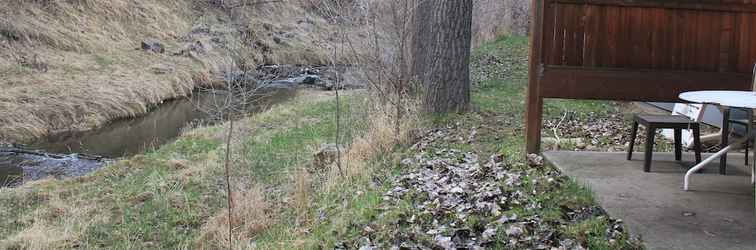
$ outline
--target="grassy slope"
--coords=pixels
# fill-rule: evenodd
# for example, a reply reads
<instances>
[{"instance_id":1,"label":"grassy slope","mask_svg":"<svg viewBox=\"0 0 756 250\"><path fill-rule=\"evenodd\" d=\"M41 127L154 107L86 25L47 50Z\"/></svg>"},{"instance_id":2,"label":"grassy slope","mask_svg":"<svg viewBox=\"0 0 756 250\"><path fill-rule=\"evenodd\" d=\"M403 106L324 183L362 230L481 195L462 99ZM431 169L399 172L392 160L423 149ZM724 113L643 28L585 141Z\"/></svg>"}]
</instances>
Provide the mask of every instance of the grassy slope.
<instances>
[{"instance_id":1,"label":"grassy slope","mask_svg":"<svg viewBox=\"0 0 756 250\"><path fill-rule=\"evenodd\" d=\"M0 242L6 246L19 246L67 248L75 245L87 248L162 248L195 247L206 226L225 205L220 160L224 150L221 144L223 127L210 127L190 132L175 142L155 151L116 163L88 177L61 181L45 181L20 188L0 190L0 235L7 237ZM271 210L270 221L257 230L251 240L256 247L264 249L333 247L342 244L357 245L366 225L385 230L375 233L382 237L389 237L395 232L390 230L400 217L412 212L411 199L405 205L388 209L381 207L383 193L390 187L385 180L406 172L397 163L411 153L404 145L371 157L361 172L351 175L347 181L333 178L332 173L313 172L303 186L296 169L309 165L312 153L321 142L333 142L335 127L331 120L336 107L329 97L313 98L305 96L241 123L240 136L234 142L239 154L234 168L239 190L249 190L258 185L264 186L266 201L270 203L264 210ZM502 39L481 48L474 53L474 74L485 71L485 76L476 75L478 84L472 97L479 112L435 119L438 126L460 120L462 129L480 125L476 142L472 144L452 144L438 146L475 151L485 158L487 154L504 153L509 164L521 166L522 146L522 110L525 81L527 39L515 37ZM543 204L536 211L514 206L508 212L539 214L548 220L561 221L561 206L583 207L595 205L591 192L569 181L552 191L532 196L529 200ZM610 247L603 237L609 223L605 217L595 217L563 228L558 232L576 238L593 249L617 248L627 243L621 242ZM364 137L366 126L360 97L350 97L344 112L347 139ZM547 103L548 116L558 116L561 109L568 109L606 113L609 109L606 103L590 102L556 101ZM490 65L486 57L508 64ZM524 189L541 189L539 185L527 184ZM539 178L537 170L530 178Z\"/></svg>"},{"instance_id":2,"label":"grassy slope","mask_svg":"<svg viewBox=\"0 0 756 250\"><path fill-rule=\"evenodd\" d=\"M152 247L164 249L184 247L192 248L200 235L203 224L225 204L220 156L225 152L221 142L223 127L211 127L193 131L172 143L152 152L115 163L87 177L62 181L53 180L30 184L18 189L0 189L0 235L6 238L0 241L0 247L65 248L76 246L87 248L114 248L118 249ZM321 143L333 141L335 126L331 119L336 109L330 98L313 98L308 94L238 124L240 139L234 142L237 151L233 174L239 190L248 190L259 184L279 191L268 192L266 198L277 200L287 195L286 190L274 188L290 181L289 173L311 162L313 152ZM350 135L365 127L355 121L345 133L344 140L350 140ZM358 103L359 97L350 97L343 108L345 118L352 103Z\"/></svg>"},{"instance_id":3,"label":"grassy slope","mask_svg":"<svg viewBox=\"0 0 756 250\"><path fill-rule=\"evenodd\" d=\"M399 167L398 160L412 155L405 148L398 148L391 153L375 158L371 181L346 185L341 188L350 192L323 193L316 197L313 207L318 208L310 212L320 215L322 220L312 226L305 235L297 237L281 232L290 232L291 229L265 233L259 239L258 246L267 246L271 248L303 245L328 249L338 246L360 247L364 244L363 240L368 237L378 244L386 244L404 229L403 218L412 217L415 205L413 200L406 200L397 206L381 206L383 194L391 188L386 180L408 171ZM473 103L480 111L459 116L437 118L435 123L442 127L459 122L459 128L478 127L478 140L472 144L456 143L436 146L480 153L481 157L496 153L503 153L510 165L521 166L523 152L522 121L527 63L527 38L522 37L503 38L485 45L474 53L474 72L486 72L487 80L479 81L473 92ZM611 244L606 240L605 231L610 227L608 218L595 215L583 221L573 223L564 221L563 206L575 209L595 206L595 201L590 191L562 176L556 183L565 183L560 185L538 184L527 184L521 189L526 194L540 190L528 198L534 204L542 204L539 208L533 210L524 208L529 204L511 208L503 213L517 213L520 217L537 214L549 223L559 223L567 225L556 232L575 239L591 249L634 249L636 244L624 240ZM605 114L612 110L611 105L607 103L588 101L548 101L546 110L548 118L558 116L562 110L568 109L583 113L591 112ZM484 65L487 57L492 57L496 60L507 61L508 65ZM542 171L531 171L529 178L534 179L542 178L550 168ZM489 70L502 70L506 72L497 75ZM496 220L482 215L477 220ZM366 225L377 232L365 232ZM464 131L461 136L466 136L468 131Z\"/></svg>"},{"instance_id":4,"label":"grassy slope","mask_svg":"<svg viewBox=\"0 0 756 250\"><path fill-rule=\"evenodd\" d=\"M159 0L132 1L122 0L100 1L87 0L67 1L42 1L8 0L0 2L0 86L0 142L26 142L58 131L91 129L112 120L142 114L152 106L165 100L189 94L199 84L208 84L210 71L227 61L225 46L238 42L243 32L247 44L255 44L246 56L256 63L318 64L326 62L328 57L324 47L329 23L296 1L271 2L248 7L225 10L206 1L188 0L167 1ZM156 39L165 45L165 54L146 53L138 49L141 41L148 38ZM197 40L209 46L210 52L195 56L173 55ZM155 66L175 69L165 74L157 74L152 71ZM32 61L46 67L35 67Z\"/></svg>"},{"instance_id":5,"label":"grassy slope","mask_svg":"<svg viewBox=\"0 0 756 250\"><path fill-rule=\"evenodd\" d=\"M302 231L301 225L280 225L256 237L257 246L266 249L292 248L297 247L332 249L336 246L360 247L364 237L370 237L374 243L386 244L403 229L402 218L413 216L413 200L408 200L396 207L381 206L383 194L391 188L386 180L408 171L399 166L399 160L412 155L406 147L398 147L392 152L379 155L373 159L368 177L342 184L336 191L316 193L310 213L320 219ZM437 118L435 122L438 126L460 122L459 128L478 127L478 140L472 144L456 143L436 146L480 153L482 158L494 153L503 153L510 165L521 166L524 145L522 135L522 111L526 83L527 57L527 37L512 37L499 40L485 45L474 52L473 74L486 74L476 77L478 85L473 92L473 102L480 111L463 115ZM553 186L529 183L523 187L524 194L534 190L552 190L529 197L530 202L542 205L534 210L524 208L529 204L511 208L503 213L518 213L520 217L535 214L542 216L547 222L567 224L556 233L577 239L591 249L635 249L635 243L623 239L611 245L606 239L605 233L610 226L608 218L595 215L583 221L572 223L564 221L562 207L575 209L591 207L596 204L591 192L562 176L563 185ZM546 102L546 117L557 117L565 110L606 115L613 110L610 103L590 101L561 101ZM532 171L530 178L539 180L550 168L543 171ZM365 225L373 228L377 232L364 232ZM487 57L503 63L494 66ZM497 219L480 216L479 220Z\"/></svg>"}]
</instances>

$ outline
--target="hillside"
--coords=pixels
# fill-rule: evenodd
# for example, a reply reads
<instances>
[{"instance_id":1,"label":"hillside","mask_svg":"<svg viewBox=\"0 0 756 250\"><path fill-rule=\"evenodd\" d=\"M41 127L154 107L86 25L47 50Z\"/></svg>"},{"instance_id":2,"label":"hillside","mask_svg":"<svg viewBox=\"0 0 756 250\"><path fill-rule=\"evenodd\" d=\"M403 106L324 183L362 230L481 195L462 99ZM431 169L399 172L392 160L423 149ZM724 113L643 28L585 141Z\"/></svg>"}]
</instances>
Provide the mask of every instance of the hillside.
<instances>
[{"instance_id":1,"label":"hillside","mask_svg":"<svg viewBox=\"0 0 756 250\"><path fill-rule=\"evenodd\" d=\"M54 0L10 0L0 2L0 76L0 114L0 143L27 142L59 131L92 129L114 119L137 116L146 112L153 106L166 100L190 94L195 87L212 83L219 70L229 64L228 49L241 48L244 57L254 64L323 64L328 60L329 30L334 30L333 25L319 15L307 1L214 1L184 0L172 1L152 0L138 1L116 0L109 1L87 0L58 1ZM165 52L160 53L143 50L141 46L145 42L158 42Z\"/></svg>"}]
</instances>

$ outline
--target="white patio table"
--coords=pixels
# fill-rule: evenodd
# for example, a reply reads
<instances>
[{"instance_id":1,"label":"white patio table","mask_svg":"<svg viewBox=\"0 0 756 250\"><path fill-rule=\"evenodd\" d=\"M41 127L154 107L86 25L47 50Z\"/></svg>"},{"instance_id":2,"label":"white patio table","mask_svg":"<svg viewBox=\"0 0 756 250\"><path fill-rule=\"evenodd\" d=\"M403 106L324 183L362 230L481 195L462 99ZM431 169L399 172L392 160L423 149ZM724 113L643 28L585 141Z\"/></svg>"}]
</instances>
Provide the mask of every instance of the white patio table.
<instances>
[{"instance_id":1,"label":"white patio table","mask_svg":"<svg viewBox=\"0 0 756 250\"><path fill-rule=\"evenodd\" d=\"M752 113L756 106L756 92L750 91L694 91L690 92L685 92L679 95L680 99L696 103L717 105L722 111L723 116L722 149L688 170L684 178L684 190L689 190L689 180L692 174L698 171L716 158L720 156L720 169L724 171L726 164L726 153L738 145L742 143L747 139L752 137L752 133L753 129L748 128L749 134L740 140L736 140L728 144L729 126L729 120L730 108L743 108L748 110ZM752 184L756 183L756 164L752 164L752 176L751 180ZM752 118L749 122L749 126L753 126L753 115L748 115ZM754 150L754 159L756 159L756 150ZM723 171L721 174L725 174Z\"/></svg>"}]
</instances>

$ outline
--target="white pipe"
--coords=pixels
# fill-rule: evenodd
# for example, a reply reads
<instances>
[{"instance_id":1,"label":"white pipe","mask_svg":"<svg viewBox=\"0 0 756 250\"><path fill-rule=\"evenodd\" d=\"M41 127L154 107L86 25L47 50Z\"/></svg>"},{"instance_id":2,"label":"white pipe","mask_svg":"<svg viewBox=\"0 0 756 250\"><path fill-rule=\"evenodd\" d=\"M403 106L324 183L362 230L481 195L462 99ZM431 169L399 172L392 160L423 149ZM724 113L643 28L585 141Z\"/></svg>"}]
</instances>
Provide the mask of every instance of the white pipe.
<instances>
[{"instance_id":1,"label":"white pipe","mask_svg":"<svg viewBox=\"0 0 756 250\"><path fill-rule=\"evenodd\" d=\"M692 168L688 170L684 178L684 190L688 192L689 182L690 176L701 169L716 158L717 158L731 150L733 147L733 145L729 145L716 153L710 156L705 159L700 163L696 165Z\"/></svg>"}]
</instances>

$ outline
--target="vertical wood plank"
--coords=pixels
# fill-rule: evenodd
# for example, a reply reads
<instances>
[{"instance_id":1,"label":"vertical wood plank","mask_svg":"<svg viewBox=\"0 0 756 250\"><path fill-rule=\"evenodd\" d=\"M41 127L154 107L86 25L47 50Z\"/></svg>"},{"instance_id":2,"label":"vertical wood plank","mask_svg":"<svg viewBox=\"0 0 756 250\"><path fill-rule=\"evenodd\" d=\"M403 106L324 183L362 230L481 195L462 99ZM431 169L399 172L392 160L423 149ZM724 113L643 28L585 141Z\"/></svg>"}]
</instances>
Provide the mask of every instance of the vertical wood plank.
<instances>
[{"instance_id":1,"label":"vertical wood plank","mask_svg":"<svg viewBox=\"0 0 756 250\"><path fill-rule=\"evenodd\" d=\"M727 70L729 72L737 72L738 68L738 52L740 45L741 34L740 31L742 25L740 21L741 14L733 14L731 18L732 18L733 22L732 28L731 43L728 53L729 67Z\"/></svg>"},{"instance_id":2,"label":"vertical wood plank","mask_svg":"<svg viewBox=\"0 0 756 250\"><path fill-rule=\"evenodd\" d=\"M532 0L532 16L535 18L531 25L531 29L532 33L530 37L529 77L529 81L527 93L527 110L525 115L526 153L536 153L540 152L541 133L543 106L543 100L540 93L540 69L542 69L541 54L543 51L542 45L543 41L543 26L544 14L543 9L544 5L547 0Z\"/></svg>"},{"instance_id":3,"label":"vertical wood plank","mask_svg":"<svg viewBox=\"0 0 756 250\"><path fill-rule=\"evenodd\" d=\"M664 28L668 28L668 24L664 23L666 19L667 15L665 14L668 12L663 9L653 9L653 16L652 27L655 27L654 31L652 35L651 56L651 62L650 69L665 69L666 63L665 59L669 57L667 45L668 41L667 37L669 34L669 30Z\"/></svg>"},{"instance_id":4,"label":"vertical wood plank","mask_svg":"<svg viewBox=\"0 0 756 250\"><path fill-rule=\"evenodd\" d=\"M620 12L619 7L611 6L607 8L607 21L605 27L604 32L606 39L606 45L607 51L602 52L603 64L608 67L618 67L618 55L617 51L619 50L618 45L619 22Z\"/></svg>"},{"instance_id":5,"label":"vertical wood plank","mask_svg":"<svg viewBox=\"0 0 756 250\"><path fill-rule=\"evenodd\" d=\"M584 33L583 56L582 54L583 61L582 65L586 66L593 67L597 66L597 59L596 54L600 51L598 50L599 44L599 38L600 18L601 6L594 5L586 6L585 13L585 17L584 24L585 26Z\"/></svg>"},{"instance_id":6,"label":"vertical wood plank","mask_svg":"<svg viewBox=\"0 0 756 250\"><path fill-rule=\"evenodd\" d=\"M543 51L541 54L541 60L546 64L553 64L552 58L548 55L552 55L554 52L554 47L556 36L555 34L556 32L555 24L556 20L555 6L556 4L550 1L545 1L543 8L544 8L543 13L544 17L543 22L543 34L542 32L543 39L543 43L542 45Z\"/></svg>"},{"instance_id":7,"label":"vertical wood plank","mask_svg":"<svg viewBox=\"0 0 756 250\"><path fill-rule=\"evenodd\" d=\"M578 50L579 45L578 42L579 30L578 32L579 21L581 17L579 13L580 6L572 4L564 5L564 17L566 18L565 22L565 39L564 54L563 59L564 65L575 66L579 66L578 62L579 62L578 58L581 54Z\"/></svg>"},{"instance_id":8,"label":"vertical wood plank","mask_svg":"<svg viewBox=\"0 0 756 250\"><path fill-rule=\"evenodd\" d=\"M718 59L719 63L719 67L717 67L717 72L726 72L731 67L730 60L730 50L732 46L733 32L732 33L733 25L732 13L725 13L718 17L721 19L721 23L719 27L720 33L719 40L720 38L719 54Z\"/></svg>"},{"instance_id":9,"label":"vertical wood plank","mask_svg":"<svg viewBox=\"0 0 756 250\"><path fill-rule=\"evenodd\" d=\"M594 35L596 43L595 48L593 52L593 56L595 59L595 64L591 66L597 66L606 65L607 63L606 59L601 55L605 53L609 50L608 43L607 34L604 27L608 25L607 20L607 16L608 8L605 6L598 6L599 10L597 14L597 20L594 29Z\"/></svg>"},{"instance_id":10,"label":"vertical wood plank","mask_svg":"<svg viewBox=\"0 0 756 250\"><path fill-rule=\"evenodd\" d=\"M638 14L633 24L638 24L638 31L633 35L637 37L637 43L634 44L635 48L638 51L632 56L637 57L634 63L634 67L647 69L651 67L651 54L652 50L651 48L652 38L654 31L652 23L653 18L652 13L652 9L648 8L640 8L637 12Z\"/></svg>"},{"instance_id":11,"label":"vertical wood plank","mask_svg":"<svg viewBox=\"0 0 756 250\"><path fill-rule=\"evenodd\" d=\"M550 52L551 54L549 57L550 59L548 64L553 65L563 65L563 54L565 43L565 22L564 13L565 9L562 4L553 3L554 11L554 18L555 22L554 27L554 38Z\"/></svg>"},{"instance_id":12,"label":"vertical wood plank","mask_svg":"<svg viewBox=\"0 0 756 250\"><path fill-rule=\"evenodd\" d=\"M673 70L677 70L681 69L681 63L683 55L683 47L681 44L684 38L683 34L684 34L683 26L681 24L681 20L683 16L682 12L678 10L670 10L670 20L672 28L670 39L671 48L669 53L671 54L671 60L669 65L669 69Z\"/></svg>"},{"instance_id":13,"label":"vertical wood plank","mask_svg":"<svg viewBox=\"0 0 756 250\"><path fill-rule=\"evenodd\" d=\"M740 23L739 21L740 26L739 35L740 35L739 44L737 55L738 59L738 67L737 71L741 73L749 72L748 66L750 46L750 40L751 34L750 34L752 18L752 14L741 13Z\"/></svg>"},{"instance_id":14,"label":"vertical wood plank","mask_svg":"<svg viewBox=\"0 0 756 250\"><path fill-rule=\"evenodd\" d=\"M709 31L712 33L705 36L709 41L709 46L705 49L708 53L707 60L709 64L708 63L707 71L714 72L718 72L720 67L721 61L720 54L721 56L722 46L721 48L723 34L722 25L722 18L725 13L710 12L706 14L709 21L710 19ZM707 62L703 62L706 64Z\"/></svg>"},{"instance_id":15,"label":"vertical wood plank","mask_svg":"<svg viewBox=\"0 0 756 250\"><path fill-rule=\"evenodd\" d=\"M579 66L583 65L584 61L584 57L583 56L585 48L585 42L586 16L586 7L589 5L577 5L575 9L575 26L574 31L575 49L574 54L575 58L573 59L574 65Z\"/></svg>"},{"instance_id":16,"label":"vertical wood plank","mask_svg":"<svg viewBox=\"0 0 756 250\"><path fill-rule=\"evenodd\" d=\"M617 59L616 67L627 67L630 63L630 59L627 55L628 52L632 51L632 44L633 43L629 42L631 38L631 24L632 16L633 12L631 8L623 7L619 7L619 17L617 31L618 36L617 45L617 51L616 55Z\"/></svg>"}]
</instances>

